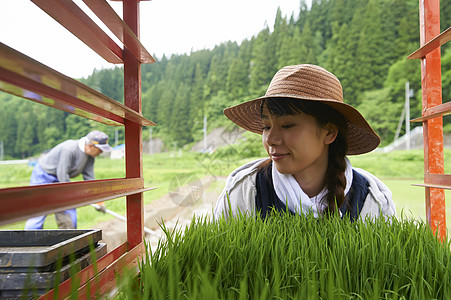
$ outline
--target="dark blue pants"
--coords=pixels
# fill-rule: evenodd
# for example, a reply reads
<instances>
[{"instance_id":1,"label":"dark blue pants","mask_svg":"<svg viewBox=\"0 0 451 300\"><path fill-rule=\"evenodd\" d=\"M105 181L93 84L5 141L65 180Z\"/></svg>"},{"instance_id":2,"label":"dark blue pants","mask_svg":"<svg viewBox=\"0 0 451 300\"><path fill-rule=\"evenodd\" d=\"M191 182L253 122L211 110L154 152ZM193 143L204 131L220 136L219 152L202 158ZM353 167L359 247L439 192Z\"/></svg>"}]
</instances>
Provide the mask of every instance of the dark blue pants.
<instances>
[{"instance_id":1,"label":"dark blue pants","mask_svg":"<svg viewBox=\"0 0 451 300\"><path fill-rule=\"evenodd\" d=\"M55 217L57 221L58 228L65 229L77 229L77 216L75 208L56 213L55 212ZM30 181L30 185L37 185L44 184L55 183L59 182L56 176L47 173L41 168L39 164L36 164L33 170ZM25 229L43 229L43 225L46 217L46 215L28 219L25 225Z\"/></svg>"}]
</instances>

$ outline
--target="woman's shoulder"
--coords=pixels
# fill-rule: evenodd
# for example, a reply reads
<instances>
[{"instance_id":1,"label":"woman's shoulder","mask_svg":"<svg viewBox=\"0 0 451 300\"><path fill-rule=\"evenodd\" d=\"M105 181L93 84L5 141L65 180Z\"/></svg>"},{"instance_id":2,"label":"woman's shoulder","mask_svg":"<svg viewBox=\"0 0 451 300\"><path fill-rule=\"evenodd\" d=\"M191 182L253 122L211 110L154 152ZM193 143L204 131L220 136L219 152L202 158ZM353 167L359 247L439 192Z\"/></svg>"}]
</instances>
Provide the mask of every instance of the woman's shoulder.
<instances>
[{"instance_id":1,"label":"woman's shoulder","mask_svg":"<svg viewBox=\"0 0 451 300\"><path fill-rule=\"evenodd\" d=\"M359 175L363 176L368 183L368 194L363 207L362 208L361 215L364 216L368 215L375 216L381 215L388 216L395 215L396 211L394 203L392 197L392 193L390 189L378 178L374 175L367 171L363 169L357 168L353 168Z\"/></svg>"},{"instance_id":2,"label":"woman's shoulder","mask_svg":"<svg viewBox=\"0 0 451 300\"><path fill-rule=\"evenodd\" d=\"M385 195L389 196L391 198L392 194L390 189L377 177L371 173L363 169L359 168L353 168L353 170L363 177L368 183L368 184L371 189L375 189L378 190Z\"/></svg>"},{"instance_id":3,"label":"woman's shoulder","mask_svg":"<svg viewBox=\"0 0 451 300\"><path fill-rule=\"evenodd\" d=\"M269 158L261 158L263 159L258 159L247 163L237 168L233 171L228 176L225 184L226 188L230 188L234 186L245 179L256 174L259 169L259 166Z\"/></svg>"},{"instance_id":4,"label":"woman's shoulder","mask_svg":"<svg viewBox=\"0 0 451 300\"><path fill-rule=\"evenodd\" d=\"M256 176L260 166L266 159L258 159L245 164L234 170L227 178L224 189L217 201L214 211L214 217L218 218L223 215L227 218L230 214L235 215L239 212L244 213L253 213L255 209L256 181Z\"/></svg>"}]
</instances>

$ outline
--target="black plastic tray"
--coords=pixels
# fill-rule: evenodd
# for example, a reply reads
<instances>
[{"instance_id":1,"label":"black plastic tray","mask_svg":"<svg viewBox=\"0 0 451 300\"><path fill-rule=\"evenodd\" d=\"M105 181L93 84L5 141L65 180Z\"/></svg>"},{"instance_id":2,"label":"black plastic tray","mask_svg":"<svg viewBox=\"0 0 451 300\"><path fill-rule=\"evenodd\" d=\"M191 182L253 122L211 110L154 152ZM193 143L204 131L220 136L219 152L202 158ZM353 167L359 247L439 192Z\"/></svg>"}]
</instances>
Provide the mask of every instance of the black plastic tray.
<instances>
[{"instance_id":1,"label":"black plastic tray","mask_svg":"<svg viewBox=\"0 0 451 300\"><path fill-rule=\"evenodd\" d=\"M58 270L47 272L10 272L2 273L0 268L0 299L23 299L16 297L34 298L33 295L42 295L48 290L54 287L55 283L58 284L69 278L74 272L77 272L92 263L93 254L91 250L89 252L63 266ZM107 247L105 243L99 243L97 247L94 250L96 259L98 259L107 253Z\"/></svg>"},{"instance_id":2,"label":"black plastic tray","mask_svg":"<svg viewBox=\"0 0 451 300\"><path fill-rule=\"evenodd\" d=\"M21 268L34 268L45 267L56 263L57 260L63 258L81 251L88 251L91 244L95 248L97 244L102 238L102 231L97 229L91 230L64 229L66 230L28 230L6 231L0 231L0 272L7 270L12 271L17 270L21 271Z\"/></svg>"}]
</instances>

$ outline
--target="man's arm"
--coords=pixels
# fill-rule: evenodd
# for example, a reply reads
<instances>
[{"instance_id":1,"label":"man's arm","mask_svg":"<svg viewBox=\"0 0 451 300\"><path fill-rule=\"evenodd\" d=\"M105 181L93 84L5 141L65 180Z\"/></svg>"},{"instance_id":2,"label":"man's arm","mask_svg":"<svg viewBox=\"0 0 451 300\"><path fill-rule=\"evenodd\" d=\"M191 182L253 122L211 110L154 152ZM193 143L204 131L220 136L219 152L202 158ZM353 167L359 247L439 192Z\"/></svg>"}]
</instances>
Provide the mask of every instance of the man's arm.
<instances>
[{"instance_id":1,"label":"man's arm","mask_svg":"<svg viewBox=\"0 0 451 300\"><path fill-rule=\"evenodd\" d=\"M86 180L93 180L95 179L94 170L94 158L90 157L89 158L82 173L83 179Z\"/></svg>"}]
</instances>

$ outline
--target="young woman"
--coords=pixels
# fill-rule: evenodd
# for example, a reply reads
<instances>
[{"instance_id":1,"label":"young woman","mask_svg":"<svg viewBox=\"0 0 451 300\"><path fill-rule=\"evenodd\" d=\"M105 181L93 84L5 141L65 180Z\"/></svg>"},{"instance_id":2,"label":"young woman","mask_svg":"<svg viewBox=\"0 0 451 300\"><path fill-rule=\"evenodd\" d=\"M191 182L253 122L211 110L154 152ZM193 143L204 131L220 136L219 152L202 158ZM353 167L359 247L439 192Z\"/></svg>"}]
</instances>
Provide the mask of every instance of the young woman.
<instances>
[{"instance_id":1,"label":"young woman","mask_svg":"<svg viewBox=\"0 0 451 300\"><path fill-rule=\"evenodd\" d=\"M313 65L297 65L284 67L276 73L269 86L265 96L225 109L224 114L232 121L241 127L252 132L262 134L262 143L270 157L248 163L238 168L228 176L225 188L218 200L214 212L214 218L235 216L238 212L252 214L259 212L263 218L272 210L287 211L298 215L313 213L316 217L333 213L338 213L342 216L348 215L351 219L395 215L395 209L390 190L375 176L366 171L352 167L346 155L364 154L373 150L380 144L380 139L360 113L350 105L344 103L341 84L335 76L323 68Z\"/></svg>"}]
</instances>

